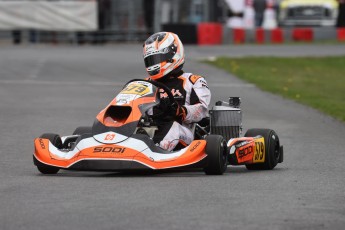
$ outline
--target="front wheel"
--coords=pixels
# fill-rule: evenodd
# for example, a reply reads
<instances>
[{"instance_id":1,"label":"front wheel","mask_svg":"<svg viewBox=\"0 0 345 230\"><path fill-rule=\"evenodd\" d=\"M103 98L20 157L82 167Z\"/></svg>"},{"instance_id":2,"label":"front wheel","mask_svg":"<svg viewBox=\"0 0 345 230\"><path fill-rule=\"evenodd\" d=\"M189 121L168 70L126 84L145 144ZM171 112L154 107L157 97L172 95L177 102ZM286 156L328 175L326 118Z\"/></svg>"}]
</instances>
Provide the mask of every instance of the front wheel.
<instances>
[{"instance_id":1,"label":"front wheel","mask_svg":"<svg viewBox=\"0 0 345 230\"><path fill-rule=\"evenodd\" d=\"M246 165L247 170L272 170L280 161L280 159L282 159L280 143L278 135L276 134L274 130L266 129L250 129L246 132L245 137L254 137L259 135L263 137L264 138L265 146L265 162L263 163L251 164Z\"/></svg>"},{"instance_id":2,"label":"front wheel","mask_svg":"<svg viewBox=\"0 0 345 230\"><path fill-rule=\"evenodd\" d=\"M47 165L37 160L34 155L33 159L34 163L39 171L43 174L55 174L60 170L58 169L60 168L48 165ZM60 148L62 147L62 141L59 135L50 133L47 133L42 135L41 134L40 138L47 139L52 143L55 147Z\"/></svg>"},{"instance_id":3,"label":"front wheel","mask_svg":"<svg viewBox=\"0 0 345 230\"><path fill-rule=\"evenodd\" d=\"M206 137L206 150L207 158L206 167L204 168L204 172L208 175L222 175L225 171L227 167L227 162L228 162L227 158L228 154L227 150L226 143L223 137L219 135L210 135Z\"/></svg>"}]
</instances>

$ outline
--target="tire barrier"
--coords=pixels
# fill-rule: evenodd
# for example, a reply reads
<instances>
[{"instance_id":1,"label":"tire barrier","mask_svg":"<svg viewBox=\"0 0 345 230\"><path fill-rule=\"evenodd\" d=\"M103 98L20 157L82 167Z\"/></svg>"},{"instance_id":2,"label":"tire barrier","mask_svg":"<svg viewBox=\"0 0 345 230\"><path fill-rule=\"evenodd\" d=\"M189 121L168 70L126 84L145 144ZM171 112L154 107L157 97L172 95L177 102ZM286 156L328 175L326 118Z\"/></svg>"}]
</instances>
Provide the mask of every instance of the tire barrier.
<instances>
[{"instance_id":1,"label":"tire barrier","mask_svg":"<svg viewBox=\"0 0 345 230\"><path fill-rule=\"evenodd\" d=\"M294 41L299 41L312 42L313 40L313 30L310 28L294 28L292 32L292 37Z\"/></svg>"},{"instance_id":2,"label":"tire barrier","mask_svg":"<svg viewBox=\"0 0 345 230\"><path fill-rule=\"evenodd\" d=\"M278 28L271 30L265 30L262 28L257 28L256 30L255 37L256 35L255 40L257 44L264 44L266 40L266 35L270 40L268 41L274 44L279 44L284 42L284 38L283 31L282 29Z\"/></svg>"},{"instance_id":3,"label":"tire barrier","mask_svg":"<svg viewBox=\"0 0 345 230\"><path fill-rule=\"evenodd\" d=\"M338 41L345 42L345 28L341 28L337 30L337 37Z\"/></svg>"},{"instance_id":4,"label":"tire barrier","mask_svg":"<svg viewBox=\"0 0 345 230\"><path fill-rule=\"evenodd\" d=\"M257 44L261 44L265 43L265 30L261 28L257 28L259 29L256 29L256 42Z\"/></svg>"},{"instance_id":5,"label":"tire barrier","mask_svg":"<svg viewBox=\"0 0 345 230\"><path fill-rule=\"evenodd\" d=\"M228 28L219 23L200 23L197 27L197 45L202 45L236 44L252 43L261 44L282 44L285 42L309 42L326 40L337 40L341 42L345 42L345 28L325 27L299 27L293 28L289 27L285 28L278 28L267 30L263 28L249 29L236 28L234 29Z\"/></svg>"},{"instance_id":6,"label":"tire barrier","mask_svg":"<svg viewBox=\"0 0 345 230\"><path fill-rule=\"evenodd\" d=\"M233 29L233 43L236 44L241 44L245 42L246 34L245 35L245 30L243 29Z\"/></svg>"},{"instance_id":7,"label":"tire barrier","mask_svg":"<svg viewBox=\"0 0 345 230\"><path fill-rule=\"evenodd\" d=\"M270 31L271 33L271 43L279 44L284 42L284 38L283 31L281 28L278 28L274 29Z\"/></svg>"},{"instance_id":8,"label":"tire barrier","mask_svg":"<svg viewBox=\"0 0 345 230\"><path fill-rule=\"evenodd\" d=\"M221 24L217 23L199 23L197 29L197 34L198 32L197 39L198 45L215 45L222 44L223 30L223 28Z\"/></svg>"}]
</instances>

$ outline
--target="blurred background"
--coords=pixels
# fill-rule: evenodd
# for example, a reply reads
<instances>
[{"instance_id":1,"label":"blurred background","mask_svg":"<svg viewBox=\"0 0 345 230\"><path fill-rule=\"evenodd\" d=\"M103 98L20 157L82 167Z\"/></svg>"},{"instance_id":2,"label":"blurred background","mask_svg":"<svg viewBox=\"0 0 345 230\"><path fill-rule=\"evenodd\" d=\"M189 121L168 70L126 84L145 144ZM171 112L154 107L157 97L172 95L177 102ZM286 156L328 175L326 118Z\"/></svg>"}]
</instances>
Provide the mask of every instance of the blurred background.
<instances>
[{"instance_id":1,"label":"blurred background","mask_svg":"<svg viewBox=\"0 0 345 230\"><path fill-rule=\"evenodd\" d=\"M185 43L206 45L251 42L262 43L267 42L280 43L291 40L345 40L345 7L345 0L36 0L0 0L0 42L11 42L15 44L28 43L49 43L102 44L112 42L123 42L142 41L151 33L164 30L178 33Z\"/></svg>"}]
</instances>

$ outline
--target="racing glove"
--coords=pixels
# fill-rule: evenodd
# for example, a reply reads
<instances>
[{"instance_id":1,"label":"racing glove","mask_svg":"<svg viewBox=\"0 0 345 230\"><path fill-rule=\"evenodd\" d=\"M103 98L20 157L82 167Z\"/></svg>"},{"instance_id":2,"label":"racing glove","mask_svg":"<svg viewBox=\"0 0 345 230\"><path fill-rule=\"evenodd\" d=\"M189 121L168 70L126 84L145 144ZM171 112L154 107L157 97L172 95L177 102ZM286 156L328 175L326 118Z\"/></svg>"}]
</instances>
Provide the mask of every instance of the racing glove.
<instances>
[{"instance_id":1,"label":"racing glove","mask_svg":"<svg viewBox=\"0 0 345 230\"><path fill-rule=\"evenodd\" d=\"M187 109L183 106L181 106L177 103L170 104L168 100L169 99L162 99L160 105L159 105L153 108L153 113L156 114L164 115L165 116L160 118L164 121L170 121L174 120L180 123L186 118L187 113Z\"/></svg>"},{"instance_id":2,"label":"racing glove","mask_svg":"<svg viewBox=\"0 0 345 230\"><path fill-rule=\"evenodd\" d=\"M173 104L171 110L172 108L172 115L175 114L175 120L180 123L185 120L187 113L187 109L183 106L181 106L177 103L175 103Z\"/></svg>"}]
</instances>

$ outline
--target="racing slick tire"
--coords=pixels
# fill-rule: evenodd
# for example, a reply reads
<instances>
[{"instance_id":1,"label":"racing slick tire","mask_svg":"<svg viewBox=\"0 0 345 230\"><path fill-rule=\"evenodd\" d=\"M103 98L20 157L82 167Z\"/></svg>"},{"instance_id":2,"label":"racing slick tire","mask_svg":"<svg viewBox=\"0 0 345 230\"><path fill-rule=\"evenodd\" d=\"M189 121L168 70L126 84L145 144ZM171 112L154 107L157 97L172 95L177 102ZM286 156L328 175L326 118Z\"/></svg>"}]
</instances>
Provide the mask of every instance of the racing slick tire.
<instances>
[{"instance_id":1,"label":"racing slick tire","mask_svg":"<svg viewBox=\"0 0 345 230\"><path fill-rule=\"evenodd\" d=\"M227 157L228 155L227 150L226 143L223 137L219 135L209 135L205 139L207 143L206 146L206 150L207 158L206 167L204 168L204 172L208 175L222 175L225 171L227 168L227 164L228 160Z\"/></svg>"},{"instance_id":2,"label":"racing slick tire","mask_svg":"<svg viewBox=\"0 0 345 230\"><path fill-rule=\"evenodd\" d=\"M73 133L73 135L80 135L88 133L92 133L92 127L88 126L80 126L82 127L77 127Z\"/></svg>"},{"instance_id":3,"label":"racing slick tire","mask_svg":"<svg viewBox=\"0 0 345 230\"><path fill-rule=\"evenodd\" d=\"M271 170L279 163L281 156L279 136L276 134L274 130L266 129L250 129L246 132L245 137L254 137L259 135L263 137L264 137L265 145L265 162L263 163L251 164L247 164L246 167L249 170Z\"/></svg>"},{"instance_id":4,"label":"racing slick tire","mask_svg":"<svg viewBox=\"0 0 345 230\"><path fill-rule=\"evenodd\" d=\"M37 160L34 155L33 159L34 161L34 163L39 171L43 174L56 174L60 169L60 168L44 164ZM49 140L55 147L60 148L62 147L62 141L59 135L50 133L46 133L42 135L41 134L40 138L49 139Z\"/></svg>"}]
</instances>

